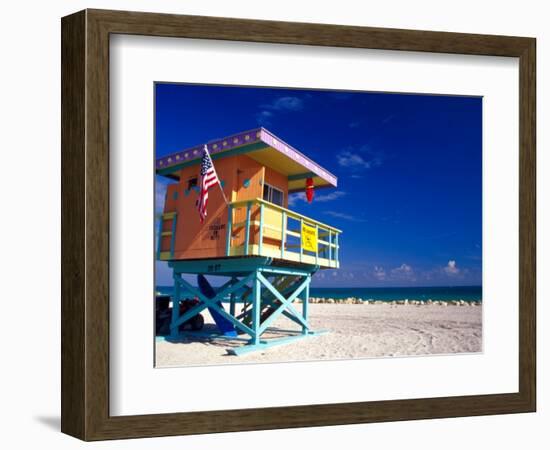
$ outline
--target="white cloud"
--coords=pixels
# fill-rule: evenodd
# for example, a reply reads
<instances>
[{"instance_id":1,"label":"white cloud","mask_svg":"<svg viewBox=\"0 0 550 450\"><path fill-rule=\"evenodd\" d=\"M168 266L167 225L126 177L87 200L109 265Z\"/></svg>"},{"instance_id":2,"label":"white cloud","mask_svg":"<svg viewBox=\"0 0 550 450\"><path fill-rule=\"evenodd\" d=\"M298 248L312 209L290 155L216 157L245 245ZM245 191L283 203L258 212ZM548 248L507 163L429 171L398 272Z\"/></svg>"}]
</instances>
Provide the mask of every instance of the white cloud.
<instances>
[{"instance_id":1,"label":"white cloud","mask_svg":"<svg viewBox=\"0 0 550 450\"><path fill-rule=\"evenodd\" d=\"M337 191L324 195L314 196L314 201L319 202L326 202L335 200L342 197L346 195L347 194L343 191Z\"/></svg>"},{"instance_id":2,"label":"white cloud","mask_svg":"<svg viewBox=\"0 0 550 450\"><path fill-rule=\"evenodd\" d=\"M336 191L328 194L322 195L314 195L313 202L327 202L331 201L336 200L346 195L345 191ZM289 206L294 206L300 201L306 202L307 200L306 196L304 192L298 192L296 193L290 194L288 198L288 202Z\"/></svg>"},{"instance_id":3,"label":"white cloud","mask_svg":"<svg viewBox=\"0 0 550 450\"><path fill-rule=\"evenodd\" d=\"M366 222L366 219L364 219L350 215L350 214L343 213L336 211L324 211L324 214L329 215L333 217L338 218L349 221L356 222Z\"/></svg>"},{"instance_id":4,"label":"white cloud","mask_svg":"<svg viewBox=\"0 0 550 450\"><path fill-rule=\"evenodd\" d=\"M350 168L348 167L355 168L363 168L367 169L371 168L370 162L363 159L363 157L358 154L347 151L343 151L337 155L337 161L340 166Z\"/></svg>"},{"instance_id":5,"label":"white cloud","mask_svg":"<svg viewBox=\"0 0 550 450\"><path fill-rule=\"evenodd\" d=\"M273 115L273 113L272 112L264 110L257 114L256 118L259 124L264 125L269 125L270 123L270 119Z\"/></svg>"},{"instance_id":6,"label":"white cloud","mask_svg":"<svg viewBox=\"0 0 550 450\"><path fill-rule=\"evenodd\" d=\"M457 267L456 262L455 260L449 260L447 264L443 269L446 274L450 276L458 275L460 273L460 269Z\"/></svg>"},{"instance_id":7,"label":"white cloud","mask_svg":"<svg viewBox=\"0 0 550 450\"><path fill-rule=\"evenodd\" d=\"M358 146L350 146L341 150L336 156L339 165L351 171L359 172L381 166L384 158L382 152L373 149L370 144L365 143L365 144Z\"/></svg>"},{"instance_id":8,"label":"white cloud","mask_svg":"<svg viewBox=\"0 0 550 450\"><path fill-rule=\"evenodd\" d=\"M297 97L289 96L285 96L283 97L279 97L269 104L261 106L264 108L278 111L298 111L303 109L304 105L303 100Z\"/></svg>"},{"instance_id":9,"label":"white cloud","mask_svg":"<svg viewBox=\"0 0 550 450\"><path fill-rule=\"evenodd\" d=\"M392 269L391 273L394 278L399 279L404 279L412 281L416 281L416 276L414 271L412 267L406 263L402 263L399 267Z\"/></svg>"},{"instance_id":10,"label":"white cloud","mask_svg":"<svg viewBox=\"0 0 550 450\"><path fill-rule=\"evenodd\" d=\"M402 265L396 268L392 269L392 272L397 273L411 273L413 269L412 268L410 265L403 263Z\"/></svg>"},{"instance_id":11,"label":"white cloud","mask_svg":"<svg viewBox=\"0 0 550 450\"><path fill-rule=\"evenodd\" d=\"M377 266L375 266L374 269L373 273L374 277L381 281L385 280L386 278L386 272L383 267Z\"/></svg>"},{"instance_id":12,"label":"white cloud","mask_svg":"<svg viewBox=\"0 0 550 450\"><path fill-rule=\"evenodd\" d=\"M288 199L288 206L294 206L300 201L307 201L306 197L304 192L299 192L295 193L289 194Z\"/></svg>"},{"instance_id":13,"label":"white cloud","mask_svg":"<svg viewBox=\"0 0 550 450\"><path fill-rule=\"evenodd\" d=\"M274 112L293 112L302 110L304 107L304 103L301 98L290 96L284 96L278 98L267 104L261 105L262 110L256 115L256 119L260 125L271 125L271 120L275 116Z\"/></svg>"},{"instance_id":14,"label":"white cloud","mask_svg":"<svg viewBox=\"0 0 550 450\"><path fill-rule=\"evenodd\" d=\"M340 166L354 170L369 169L380 166L382 162L382 158L378 156L368 160L359 154L348 150L344 150L337 155L337 161Z\"/></svg>"}]
</instances>

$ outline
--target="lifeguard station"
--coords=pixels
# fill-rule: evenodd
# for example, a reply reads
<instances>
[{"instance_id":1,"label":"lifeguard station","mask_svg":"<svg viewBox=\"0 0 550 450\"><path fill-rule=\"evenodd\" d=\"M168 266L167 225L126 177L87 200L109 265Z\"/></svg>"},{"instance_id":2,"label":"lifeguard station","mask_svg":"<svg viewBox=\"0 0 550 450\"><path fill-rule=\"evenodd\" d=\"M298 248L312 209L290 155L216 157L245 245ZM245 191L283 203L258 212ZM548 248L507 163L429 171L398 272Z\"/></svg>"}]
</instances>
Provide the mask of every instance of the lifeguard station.
<instances>
[{"instance_id":1,"label":"lifeguard station","mask_svg":"<svg viewBox=\"0 0 550 450\"><path fill-rule=\"evenodd\" d=\"M199 194L199 173L204 144L156 159L156 173L174 180L167 188L164 209L159 225L157 259L166 261L173 272L174 286L170 329L173 340L180 337L180 326L207 308L217 325L217 331L206 336L244 341L246 345L229 348L228 352L238 355L319 334L311 328L308 319L309 288L312 276L318 269L339 267L339 238L340 230L288 209L288 194L296 192L305 192L306 184L315 188L336 187L338 178L264 128L259 128L208 142L208 148L228 204L217 186L209 189L208 213L204 223L200 222L196 204ZM281 315L295 323L298 329L282 337L266 339L262 337ZM228 281L222 287L213 290L204 275L227 277ZM181 300L191 297L200 301L181 315L178 305ZM197 288L181 277L185 274L197 274ZM294 302L301 298L301 312Z\"/></svg>"}]
</instances>

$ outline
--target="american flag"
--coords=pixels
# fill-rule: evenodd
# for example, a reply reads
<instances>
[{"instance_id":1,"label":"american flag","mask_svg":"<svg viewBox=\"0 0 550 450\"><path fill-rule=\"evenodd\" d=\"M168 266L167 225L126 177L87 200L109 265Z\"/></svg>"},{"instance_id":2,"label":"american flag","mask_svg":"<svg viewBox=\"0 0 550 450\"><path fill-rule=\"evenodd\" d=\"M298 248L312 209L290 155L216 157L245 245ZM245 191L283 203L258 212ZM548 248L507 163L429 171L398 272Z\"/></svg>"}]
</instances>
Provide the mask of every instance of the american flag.
<instances>
[{"instance_id":1,"label":"american flag","mask_svg":"<svg viewBox=\"0 0 550 450\"><path fill-rule=\"evenodd\" d=\"M201 223L203 223L207 214L208 192L209 188L219 182L219 180L214 167L206 145L205 144L203 156L201 161L200 180L200 193L199 198L197 201L197 206L199 213Z\"/></svg>"}]
</instances>

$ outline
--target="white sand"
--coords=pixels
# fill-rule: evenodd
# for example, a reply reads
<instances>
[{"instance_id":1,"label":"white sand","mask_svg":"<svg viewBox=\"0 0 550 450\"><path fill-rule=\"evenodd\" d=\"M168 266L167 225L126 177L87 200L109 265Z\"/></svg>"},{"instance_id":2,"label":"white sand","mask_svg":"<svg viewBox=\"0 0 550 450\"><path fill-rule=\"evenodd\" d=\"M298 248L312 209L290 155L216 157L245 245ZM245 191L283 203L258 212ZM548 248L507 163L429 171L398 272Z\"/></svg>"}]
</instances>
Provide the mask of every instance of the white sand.
<instances>
[{"instance_id":1,"label":"white sand","mask_svg":"<svg viewBox=\"0 0 550 450\"><path fill-rule=\"evenodd\" d=\"M309 304L310 320L313 330L327 329L330 333L293 342L287 345L274 347L240 356L227 355L226 348L244 343L224 340L188 340L176 343L156 341L156 367L198 365L208 365L341 359L374 357L478 352L482 352L482 306L401 305L323 304ZM297 325L281 316L262 338L281 337L290 334L280 330L297 330ZM209 312L203 312L206 322L205 329L214 329ZM300 311L302 305L296 305Z\"/></svg>"}]
</instances>

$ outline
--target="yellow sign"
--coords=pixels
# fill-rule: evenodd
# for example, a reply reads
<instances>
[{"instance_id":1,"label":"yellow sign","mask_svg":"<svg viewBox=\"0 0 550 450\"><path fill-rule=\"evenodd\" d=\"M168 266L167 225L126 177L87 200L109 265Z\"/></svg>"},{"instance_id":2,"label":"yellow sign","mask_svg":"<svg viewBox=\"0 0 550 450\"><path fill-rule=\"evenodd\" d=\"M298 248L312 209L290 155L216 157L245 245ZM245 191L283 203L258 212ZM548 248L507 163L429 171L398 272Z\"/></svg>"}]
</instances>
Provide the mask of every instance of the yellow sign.
<instances>
[{"instance_id":1,"label":"yellow sign","mask_svg":"<svg viewBox=\"0 0 550 450\"><path fill-rule=\"evenodd\" d=\"M314 227L303 223L301 231L301 244L303 250L310 251L316 253L317 251L317 229Z\"/></svg>"}]
</instances>

